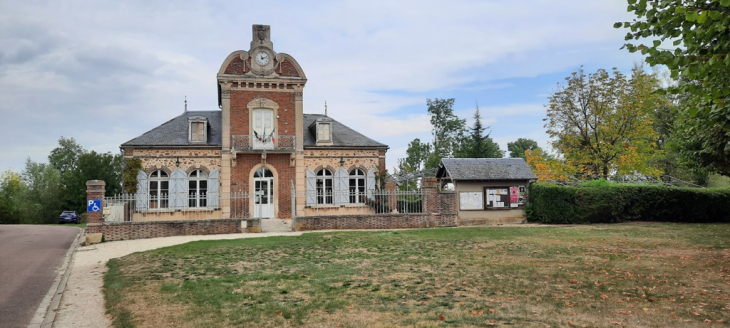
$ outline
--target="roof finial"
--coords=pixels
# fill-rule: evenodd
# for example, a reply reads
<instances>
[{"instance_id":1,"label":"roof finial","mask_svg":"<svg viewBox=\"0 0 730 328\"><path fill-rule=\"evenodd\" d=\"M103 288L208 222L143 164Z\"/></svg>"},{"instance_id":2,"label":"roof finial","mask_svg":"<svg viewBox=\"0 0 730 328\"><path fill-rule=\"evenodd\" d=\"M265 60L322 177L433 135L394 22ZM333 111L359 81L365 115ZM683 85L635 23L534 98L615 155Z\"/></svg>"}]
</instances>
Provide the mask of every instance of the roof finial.
<instances>
[{"instance_id":1,"label":"roof finial","mask_svg":"<svg viewBox=\"0 0 730 328\"><path fill-rule=\"evenodd\" d=\"M327 104L325 100L324 110L325 108L325 114L326 118L328 116L327 109Z\"/></svg>"},{"instance_id":2,"label":"roof finial","mask_svg":"<svg viewBox=\"0 0 730 328\"><path fill-rule=\"evenodd\" d=\"M187 98L185 94L184 107L184 111L186 114L187 110Z\"/></svg>"}]
</instances>

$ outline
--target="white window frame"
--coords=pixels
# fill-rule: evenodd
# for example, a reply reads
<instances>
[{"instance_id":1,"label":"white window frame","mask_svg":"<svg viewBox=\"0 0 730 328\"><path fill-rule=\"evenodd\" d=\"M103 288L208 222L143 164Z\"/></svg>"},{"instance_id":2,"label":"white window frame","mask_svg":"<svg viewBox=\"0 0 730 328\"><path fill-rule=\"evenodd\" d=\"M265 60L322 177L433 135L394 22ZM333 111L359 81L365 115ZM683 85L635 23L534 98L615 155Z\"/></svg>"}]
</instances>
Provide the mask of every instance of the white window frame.
<instances>
[{"instance_id":1,"label":"white window frame","mask_svg":"<svg viewBox=\"0 0 730 328\"><path fill-rule=\"evenodd\" d=\"M347 187L349 198L348 196L349 203L354 204L359 204L365 202L366 192L366 177L365 173L360 169L356 168L349 172L348 187Z\"/></svg>"},{"instance_id":2,"label":"white window frame","mask_svg":"<svg viewBox=\"0 0 730 328\"><path fill-rule=\"evenodd\" d=\"M169 207L169 193L170 187L169 174L163 170L154 170L149 174L148 183L148 203L150 209L165 209ZM163 188L164 183L168 187Z\"/></svg>"},{"instance_id":3,"label":"white window frame","mask_svg":"<svg viewBox=\"0 0 730 328\"><path fill-rule=\"evenodd\" d=\"M273 109L265 108L255 108L252 113L252 120L251 127L252 131L251 135L255 136L254 131L258 134L262 141L270 135L275 127L275 113ZM266 122L266 116L269 116L269 120L270 121ZM261 115L260 116L257 121L257 115Z\"/></svg>"},{"instance_id":4,"label":"white window frame","mask_svg":"<svg viewBox=\"0 0 730 328\"><path fill-rule=\"evenodd\" d=\"M331 123L327 122L318 122L316 127L317 137L317 142L320 143L327 143L332 142L332 134Z\"/></svg>"},{"instance_id":5,"label":"white window frame","mask_svg":"<svg viewBox=\"0 0 730 328\"><path fill-rule=\"evenodd\" d=\"M208 179L208 173L202 170L193 170L188 176L188 193L189 195L187 204L189 208L202 208L207 207Z\"/></svg>"},{"instance_id":6,"label":"white window frame","mask_svg":"<svg viewBox=\"0 0 730 328\"><path fill-rule=\"evenodd\" d=\"M330 170L326 169L322 169L317 171L315 177L316 183L317 205L334 205L334 197L333 193L334 183L334 175Z\"/></svg>"},{"instance_id":7,"label":"white window frame","mask_svg":"<svg viewBox=\"0 0 730 328\"><path fill-rule=\"evenodd\" d=\"M189 123L188 126L188 141L191 143L207 143L207 137L208 133L207 129L208 125L207 122L207 118L203 116L192 116L188 118ZM198 128L202 127L202 130Z\"/></svg>"}]
</instances>

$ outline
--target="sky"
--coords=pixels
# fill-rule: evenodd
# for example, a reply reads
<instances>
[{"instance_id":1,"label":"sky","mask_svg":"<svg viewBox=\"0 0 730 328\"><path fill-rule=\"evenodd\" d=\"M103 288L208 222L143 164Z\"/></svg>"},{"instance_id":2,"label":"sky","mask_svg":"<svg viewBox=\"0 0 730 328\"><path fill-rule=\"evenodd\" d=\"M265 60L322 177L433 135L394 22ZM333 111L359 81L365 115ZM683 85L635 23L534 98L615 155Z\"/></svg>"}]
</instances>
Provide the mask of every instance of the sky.
<instances>
[{"instance_id":1,"label":"sky","mask_svg":"<svg viewBox=\"0 0 730 328\"><path fill-rule=\"evenodd\" d=\"M627 30L613 28L613 23L633 20L624 0L338 1L134 1L65 1L0 0L0 171L22 172L26 159L44 163L60 137L72 138L89 151L119 153L119 145L183 113L185 96L190 110L217 110L216 74L225 58L235 50L248 50L254 24L270 25L274 50L294 56L309 79L304 90L304 113L323 113L326 101L329 116L375 140L388 145L387 168L392 171L412 140L432 141L426 99L455 98L454 112L471 124L477 104L493 139L506 151L508 142L528 137L549 150L543 119L548 98L571 73L583 67L586 72L615 68L627 72L644 58L621 49Z\"/></svg>"}]
</instances>

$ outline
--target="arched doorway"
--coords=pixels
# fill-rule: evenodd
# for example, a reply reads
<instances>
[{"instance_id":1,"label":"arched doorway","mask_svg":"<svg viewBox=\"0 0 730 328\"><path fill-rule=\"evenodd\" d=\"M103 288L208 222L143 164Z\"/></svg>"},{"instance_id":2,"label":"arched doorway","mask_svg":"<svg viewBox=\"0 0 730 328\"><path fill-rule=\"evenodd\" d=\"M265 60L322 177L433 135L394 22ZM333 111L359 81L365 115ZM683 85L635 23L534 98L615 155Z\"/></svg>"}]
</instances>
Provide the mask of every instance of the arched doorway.
<instances>
[{"instance_id":1,"label":"arched doorway","mask_svg":"<svg viewBox=\"0 0 730 328\"><path fill-rule=\"evenodd\" d=\"M254 174L254 218L274 218L274 177L273 172L266 168L263 167L256 170Z\"/></svg>"}]
</instances>

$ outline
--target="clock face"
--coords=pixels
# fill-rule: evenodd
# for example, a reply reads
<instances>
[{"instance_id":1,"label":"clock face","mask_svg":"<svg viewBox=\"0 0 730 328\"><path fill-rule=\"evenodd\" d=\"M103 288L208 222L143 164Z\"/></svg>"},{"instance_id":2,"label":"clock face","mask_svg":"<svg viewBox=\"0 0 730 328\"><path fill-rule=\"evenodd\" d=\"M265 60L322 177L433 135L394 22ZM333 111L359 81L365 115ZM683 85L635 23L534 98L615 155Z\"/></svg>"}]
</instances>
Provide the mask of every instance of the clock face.
<instances>
[{"instance_id":1,"label":"clock face","mask_svg":"<svg viewBox=\"0 0 730 328\"><path fill-rule=\"evenodd\" d=\"M267 64L269 61L269 57L267 53L265 52L259 52L255 57L256 62L260 65L262 66Z\"/></svg>"}]
</instances>

